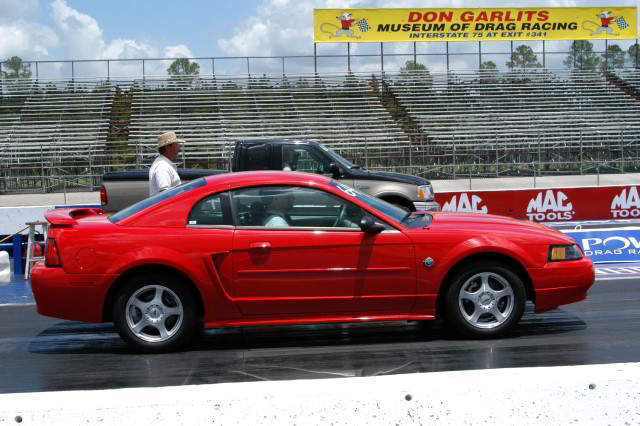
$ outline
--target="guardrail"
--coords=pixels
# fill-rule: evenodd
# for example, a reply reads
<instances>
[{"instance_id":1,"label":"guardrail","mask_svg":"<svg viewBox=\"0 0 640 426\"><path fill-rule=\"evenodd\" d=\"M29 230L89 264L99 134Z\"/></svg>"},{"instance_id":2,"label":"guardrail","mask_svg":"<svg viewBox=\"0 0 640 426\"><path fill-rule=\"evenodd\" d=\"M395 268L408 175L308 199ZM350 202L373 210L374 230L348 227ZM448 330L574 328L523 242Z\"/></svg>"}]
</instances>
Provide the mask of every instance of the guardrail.
<instances>
[{"instance_id":1,"label":"guardrail","mask_svg":"<svg viewBox=\"0 0 640 426\"><path fill-rule=\"evenodd\" d=\"M571 40L544 41L533 43L510 42L505 50L506 42L465 42L401 43L412 47L409 52L398 52L397 43L359 43L358 48L359 53L355 53L351 43L341 43L345 53L321 53L325 49L333 49L334 44L313 45L313 54L302 55L253 56L199 57L185 58L199 63L202 74L236 75L257 75L279 73L318 73L354 71L371 72L398 71L405 61L423 62L431 69L452 69L451 64L473 58L468 67L481 67L484 61L496 61L499 68L503 68L502 63L510 60L516 48L522 44L531 45L533 54L539 55L542 67L560 67L568 54L573 54L573 68L580 69L585 65L580 63L581 53L593 53L603 60L604 68L609 69L613 59L609 57L609 45L638 46L638 39L622 40L593 40L595 48L591 51L557 49L556 45L563 43L575 47ZM55 78L79 78L88 77L97 78L146 77L166 76L166 69L176 58L141 58L135 59L66 60L22 61L32 68L33 79L52 79L52 73L56 73ZM630 57L624 47L625 65L637 69L640 64L640 55L637 48L635 57Z\"/></svg>"}]
</instances>

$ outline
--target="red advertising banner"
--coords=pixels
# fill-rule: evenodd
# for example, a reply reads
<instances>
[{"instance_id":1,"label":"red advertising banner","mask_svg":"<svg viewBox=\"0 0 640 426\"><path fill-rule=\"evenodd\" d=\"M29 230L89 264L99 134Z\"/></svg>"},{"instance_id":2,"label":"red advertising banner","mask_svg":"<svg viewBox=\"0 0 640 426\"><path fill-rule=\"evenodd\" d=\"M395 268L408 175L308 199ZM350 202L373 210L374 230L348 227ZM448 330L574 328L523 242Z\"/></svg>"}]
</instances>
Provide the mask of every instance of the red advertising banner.
<instances>
[{"instance_id":1,"label":"red advertising banner","mask_svg":"<svg viewBox=\"0 0 640 426\"><path fill-rule=\"evenodd\" d=\"M640 200L639 191L640 185L623 186L585 187L540 189L524 189L493 191L465 191L436 193L436 200L442 207L442 211L463 212L471 212L501 215L538 222L549 222L640 218Z\"/></svg>"}]
</instances>

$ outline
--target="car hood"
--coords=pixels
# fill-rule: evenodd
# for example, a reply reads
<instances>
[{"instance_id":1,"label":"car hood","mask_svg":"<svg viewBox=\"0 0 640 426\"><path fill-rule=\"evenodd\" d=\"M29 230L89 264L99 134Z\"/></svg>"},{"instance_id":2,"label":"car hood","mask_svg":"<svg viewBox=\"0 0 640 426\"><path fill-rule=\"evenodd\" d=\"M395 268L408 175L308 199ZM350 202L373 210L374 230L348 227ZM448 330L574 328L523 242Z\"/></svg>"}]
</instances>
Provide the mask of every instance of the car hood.
<instances>
[{"instance_id":1,"label":"car hood","mask_svg":"<svg viewBox=\"0 0 640 426\"><path fill-rule=\"evenodd\" d=\"M434 218L428 228L431 229L443 229L451 232L455 231L468 231L471 233L477 232L482 233L486 231L502 231L512 233L519 236L544 237L548 237L554 240L558 243L575 243L575 240L563 233L547 226L537 223L496 215L473 213L435 212L428 212Z\"/></svg>"},{"instance_id":2,"label":"car hood","mask_svg":"<svg viewBox=\"0 0 640 426\"><path fill-rule=\"evenodd\" d=\"M350 171L354 179L361 180L381 180L416 185L430 185L429 181L423 178L415 176L398 173L389 172L373 171L365 169L351 169Z\"/></svg>"}]
</instances>

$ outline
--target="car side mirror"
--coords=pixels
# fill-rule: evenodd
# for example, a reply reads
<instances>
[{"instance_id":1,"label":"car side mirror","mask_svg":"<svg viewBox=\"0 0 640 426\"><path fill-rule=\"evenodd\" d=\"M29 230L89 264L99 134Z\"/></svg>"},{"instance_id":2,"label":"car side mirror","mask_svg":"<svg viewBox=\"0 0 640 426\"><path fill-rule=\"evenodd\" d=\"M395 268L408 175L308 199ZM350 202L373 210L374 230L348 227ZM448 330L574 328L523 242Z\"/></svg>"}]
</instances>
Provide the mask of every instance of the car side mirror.
<instances>
[{"instance_id":1,"label":"car side mirror","mask_svg":"<svg viewBox=\"0 0 640 426\"><path fill-rule=\"evenodd\" d=\"M379 233L381 232L386 228L380 224L375 222L372 218L368 216L364 216L360 221L359 225L362 231L369 233Z\"/></svg>"},{"instance_id":2,"label":"car side mirror","mask_svg":"<svg viewBox=\"0 0 640 426\"><path fill-rule=\"evenodd\" d=\"M342 174L342 171L338 165L334 163L332 163L329 165L328 172L331 173L333 178L335 179L339 178Z\"/></svg>"}]
</instances>

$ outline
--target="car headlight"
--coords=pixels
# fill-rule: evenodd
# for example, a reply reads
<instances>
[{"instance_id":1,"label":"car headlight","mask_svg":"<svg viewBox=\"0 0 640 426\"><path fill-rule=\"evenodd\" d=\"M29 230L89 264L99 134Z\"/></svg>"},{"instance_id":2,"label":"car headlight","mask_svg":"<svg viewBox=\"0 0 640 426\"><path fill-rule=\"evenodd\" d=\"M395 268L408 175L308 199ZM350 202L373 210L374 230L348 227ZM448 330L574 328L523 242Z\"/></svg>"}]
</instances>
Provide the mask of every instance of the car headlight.
<instances>
[{"instance_id":1,"label":"car headlight","mask_svg":"<svg viewBox=\"0 0 640 426\"><path fill-rule=\"evenodd\" d=\"M571 245L551 245L549 248L549 261L558 261L577 260L582 259L583 255L580 249L575 243Z\"/></svg>"},{"instance_id":2,"label":"car headlight","mask_svg":"<svg viewBox=\"0 0 640 426\"><path fill-rule=\"evenodd\" d=\"M417 187L417 198L420 200L424 200L429 201L433 200L434 196L432 187L429 185L421 185Z\"/></svg>"}]
</instances>

